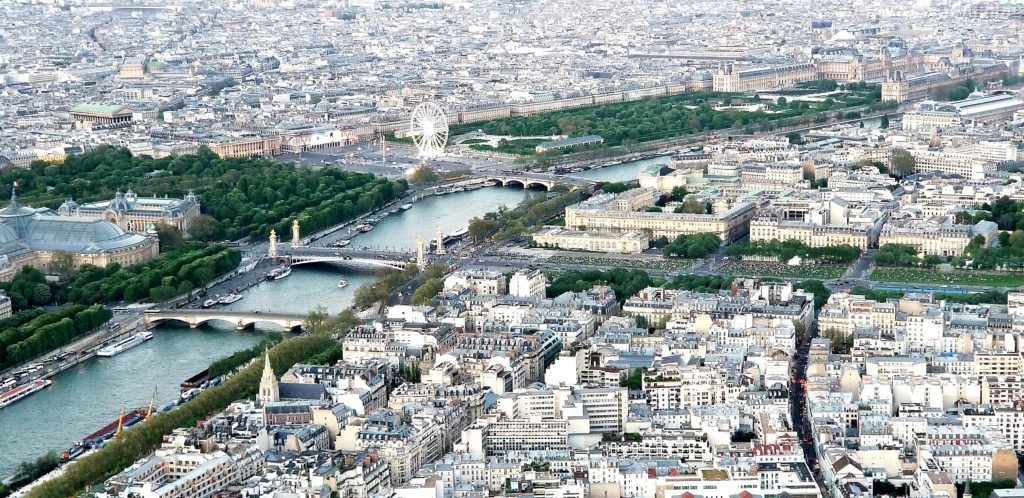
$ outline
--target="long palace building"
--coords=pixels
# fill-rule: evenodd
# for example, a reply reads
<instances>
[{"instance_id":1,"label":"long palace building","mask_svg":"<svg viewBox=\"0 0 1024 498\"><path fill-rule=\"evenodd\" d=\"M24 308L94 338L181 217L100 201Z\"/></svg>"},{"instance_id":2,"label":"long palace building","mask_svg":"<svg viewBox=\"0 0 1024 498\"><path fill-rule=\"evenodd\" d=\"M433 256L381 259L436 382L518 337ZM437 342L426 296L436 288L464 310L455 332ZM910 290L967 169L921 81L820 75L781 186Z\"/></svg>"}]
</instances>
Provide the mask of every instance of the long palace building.
<instances>
[{"instance_id":1,"label":"long palace building","mask_svg":"<svg viewBox=\"0 0 1024 498\"><path fill-rule=\"evenodd\" d=\"M150 197L139 197L129 188L125 193L117 192L112 200L81 204L69 199L58 208L57 214L64 217L77 217L91 219L101 219L114 224L128 232L142 233L152 231L158 223L176 228L187 236L191 222L200 212L200 204L197 196L191 192L181 199Z\"/></svg>"}]
</instances>

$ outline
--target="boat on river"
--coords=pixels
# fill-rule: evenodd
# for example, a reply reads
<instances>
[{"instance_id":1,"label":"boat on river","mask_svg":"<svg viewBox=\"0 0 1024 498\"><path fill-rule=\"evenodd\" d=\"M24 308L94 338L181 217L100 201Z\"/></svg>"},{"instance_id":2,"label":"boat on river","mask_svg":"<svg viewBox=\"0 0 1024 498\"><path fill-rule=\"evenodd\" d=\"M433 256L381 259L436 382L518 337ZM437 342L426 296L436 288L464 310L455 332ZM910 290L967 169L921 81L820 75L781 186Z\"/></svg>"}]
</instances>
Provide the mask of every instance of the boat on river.
<instances>
[{"instance_id":1,"label":"boat on river","mask_svg":"<svg viewBox=\"0 0 1024 498\"><path fill-rule=\"evenodd\" d=\"M97 351L96 355L100 357L112 357L137 346L150 339L153 337L153 333L147 330L133 335L114 344L103 348Z\"/></svg>"},{"instance_id":2,"label":"boat on river","mask_svg":"<svg viewBox=\"0 0 1024 498\"><path fill-rule=\"evenodd\" d=\"M15 387L0 394L0 409L12 404L51 385L52 381L45 379L38 379Z\"/></svg>"},{"instance_id":3,"label":"boat on river","mask_svg":"<svg viewBox=\"0 0 1024 498\"><path fill-rule=\"evenodd\" d=\"M284 266L271 271L265 275L268 280L279 280L284 278L290 275L292 271L290 267Z\"/></svg>"}]
</instances>

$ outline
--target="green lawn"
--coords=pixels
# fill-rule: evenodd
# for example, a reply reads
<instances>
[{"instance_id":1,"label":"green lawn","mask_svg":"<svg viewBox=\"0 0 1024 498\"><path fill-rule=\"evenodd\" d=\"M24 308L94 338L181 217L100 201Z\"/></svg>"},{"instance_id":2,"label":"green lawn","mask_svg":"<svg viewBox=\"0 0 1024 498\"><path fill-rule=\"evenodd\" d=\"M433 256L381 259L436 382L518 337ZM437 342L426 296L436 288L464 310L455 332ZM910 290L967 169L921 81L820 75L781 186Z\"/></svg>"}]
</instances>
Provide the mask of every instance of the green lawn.
<instances>
[{"instance_id":1,"label":"green lawn","mask_svg":"<svg viewBox=\"0 0 1024 498\"><path fill-rule=\"evenodd\" d=\"M654 270L665 270L676 271L688 269L691 262L683 260L672 260L660 259L656 260L625 258L602 257L602 253L593 253L593 255L554 255L542 260L547 263L573 265L571 264L619 268L632 268Z\"/></svg>"},{"instance_id":2,"label":"green lawn","mask_svg":"<svg viewBox=\"0 0 1024 498\"><path fill-rule=\"evenodd\" d=\"M870 279L876 281L893 282L949 284L979 286L1012 287L1024 286L1024 273L1013 273L970 270L955 270L951 272L943 272L935 269L919 268L878 267L871 273Z\"/></svg>"},{"instance_id":3,"label":"green lawn","mask_svg":"<svg viewBox=\"0 0 1024 498\"><path fill-rule=\"evenodd\" d=\"M762 262L729 261L720 268L719 274L725 275L759 277L801 278L823 280L841 278L847 269L847 266L833 265L810 265L792 266L780 263Z\"/></svg>"}]
</instances>

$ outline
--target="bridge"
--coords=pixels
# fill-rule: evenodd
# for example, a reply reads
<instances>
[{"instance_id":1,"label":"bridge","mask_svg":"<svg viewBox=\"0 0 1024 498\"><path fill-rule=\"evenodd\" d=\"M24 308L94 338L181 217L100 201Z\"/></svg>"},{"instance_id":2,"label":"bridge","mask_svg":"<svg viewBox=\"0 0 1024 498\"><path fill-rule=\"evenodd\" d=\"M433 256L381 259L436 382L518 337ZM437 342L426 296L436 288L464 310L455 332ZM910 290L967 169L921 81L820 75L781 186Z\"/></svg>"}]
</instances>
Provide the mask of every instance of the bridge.
<instances>
[{"instance_id":1,"label":"bridge","mask_svg":"<svg viewBox=\"0 0 1024 498\"><path fill-rule=\"evenodd\" d=\"M275 229L271 229L268 246L267 258L289 266L316 263L332 263L367 268L386 268L402 270L411 264L416 264L422 269L429 263L426 253L427 246L422 238L416 237L416 252L396 250L378 250L367 248L337 248L318 246L308 246L303 243L298 220L293 220L292 229L292 241L289 245L280 241ZM435 253L442 256L445 252L444 235L439 224L435 229Z\"/></svg>"},{"instance_id":2,"label":"bridge","mask_svg":"<svg viewBox=\"0 0 1024 498\"><path fill-rule=\"evenodd\" d=\"M278 245L276 256L292 266L315 263L331 263L359 267L386 268L402 270L411 262L417 262L417 253L365 250L344 248L335 248L311 246Z\"/></svg>"},{"instance_id":3,"label":"bridge","mask_svg":"<svg viewBox=\"0 0 1024 498\"><path fill-rule=\"evenodd\" d=\"M226 322L234 325L239 330L251 327L258 323L267 323L276 324L286 331L303 327L306 319L305 315L279 313L270 313L258 311L203 310L195 309L165 310L159 309L149 309L144 312L144 322L150 327L169 321L174 321L186 323L193 329L212 321Z\"/></svg>"},{"instance_id":4,"label":"bridge","mask_svg":"<svg viewBox=\"0 0 1024 498\"><path fill-rule=\"evenodd\" d=\"M526 189L540 187L549 190L560 184L581 188L590 188L596 186L598 182L590 179L567 175L556 175L530 172L532 173L484 174L477 178L485 183L503 186L521 186Z\"/></svg>"}]
</instances>

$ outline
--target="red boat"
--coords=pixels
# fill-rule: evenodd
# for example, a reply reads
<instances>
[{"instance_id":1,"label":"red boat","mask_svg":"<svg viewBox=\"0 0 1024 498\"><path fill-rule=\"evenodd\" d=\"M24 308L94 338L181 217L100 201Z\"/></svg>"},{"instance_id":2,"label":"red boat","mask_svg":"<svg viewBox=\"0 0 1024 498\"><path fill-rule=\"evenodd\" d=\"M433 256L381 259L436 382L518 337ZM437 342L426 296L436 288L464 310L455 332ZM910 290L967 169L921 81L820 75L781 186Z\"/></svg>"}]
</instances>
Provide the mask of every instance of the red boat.
<instances>
[{"instance_id":1,"label":"red boat","mask_svg":"<svg viewBox=\"0 0 1024 498\"><path fill-rule=\"evenodd\" d=\"M142 421L146 418L151 409L141 408L125 412L123 412L119 418L100 429L90 434L61 454L61 460L65 462L69 461L79 456L88 449L99 446L106 440L111 438L120 430L125 429Z\"/></svg>"},{"instance_id":2,"label":"red boat","mask_svg":"<svg viewBox=\"0 0 1024 498\"><path fill-rule=\"evenodd\" d=\"M141 421L146 417L147 409L139 408L122 414L118 419L105 426L99 430L85 437L82 441L88 444L94 444L110 438L117 432L119 428L127 428Z\"/></svg>"}]
</instances>

